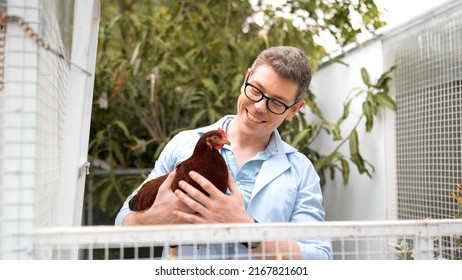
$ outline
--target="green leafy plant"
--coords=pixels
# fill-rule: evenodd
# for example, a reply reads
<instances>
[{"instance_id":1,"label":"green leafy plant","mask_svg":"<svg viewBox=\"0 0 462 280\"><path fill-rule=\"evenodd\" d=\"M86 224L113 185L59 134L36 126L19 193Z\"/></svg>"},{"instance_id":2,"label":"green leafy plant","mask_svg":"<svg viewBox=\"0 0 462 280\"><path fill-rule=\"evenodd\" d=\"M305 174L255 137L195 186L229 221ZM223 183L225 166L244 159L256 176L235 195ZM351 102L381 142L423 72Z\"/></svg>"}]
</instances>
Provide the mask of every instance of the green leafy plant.
<instances>
[{"instance_id":1,"label":"green leafy plant","mask_svg":"<svg viewBox=\"0 0 462 280\"><path fill-rule=\"evenodd\" d=\"M412 246L409 245L407 241L403 239L404 240L401 240L400 244L395 246L395 256L396 256L398 260L412 260L414 259L412 255L413 254L413 250Z\"/></svg>"},{"instance_id":2,"label":"green leafy plant","mask_svg":"<svg viewBox=\"0 0 462 280\"><path fill-rule=\"evenodd\" d=\"M452 249L448 249L444 250L441 256L438 251L435 254L435 259L443 259L462 260L462 235L455 235L451 237L447 236L441 238L436 241L437 244L442 244L444 243L452 245ZM456 185L456 193L451 193L451 197L455 199L456 203L456 212L452 213L452 216L456 219L462 219L462 183Z\"/></svg>"},{"instance_id":3,"label":"green leafy plant","mask_svg":"<svg viewBox=\"0 0 462 280\"><path fill-rule=\"evenodd\" d=\"M455 235L453 236L443 236L433 239L434 257L435 260L449 259L454 260L462 260L462 235ZM413 256L414 250L410 244L406 240L402 239L400 244L395 246L395 256L400 260L412 260L415 258ZM453 217L457 219L462 219L462 197L459 195L462 195L462 184L456 185L457 191L456 193L451 193L451 197L455 199L457 204L457 212L452 213Z\"/></svg>"},{"instance_id":4,"label":"green leafy plant","mask_svg":"<svg viewBox=\"0 0 462 280\"><path fill-rule=\"evenodd\" d=\"M373 166L364 159L360 152L357 130L363 119L366 119L365 125L366 133L372 130L374 119L377 115L380 108L387 108L392 110L396 110L396 104L389 95L389 88L388 84L391 79L390 75L394 72L397 66L393 66L389 70L382 74L376 82L372 82L366 69L361 68L362 79L366 88L357 88L353 90L351 95L344 103L342 116L335 122L331 122L325 119L321 111L315 103L313 95L309 94L305 99L307 105L312 113L318 118L318 122L307 123L304 113L300 113L292 122L286 123L281 130L284 138L312 160L317 171L320 174L322 186L329 173L332 180L335 176L336 172L340 172L343 179L344 184L348 184L350 172L350 164L354 164L357 167L360 174L366 173L370 178L374 170ZM331 135L334 142L338 143L334 149L327 155L323 155L311 148L311 144L319 135L322 129ZM362 101L362 113L358 118L355 124L350 131L346 133L346 137L342 137L341 126L344 121L350 117L350 105L358 99ZM340 148L347 144L349 145L349 154L341 153Z\"/></svg>"},{"instance_id":5,"label":"green leafy plant","mask_svg":"<svg viewBox=\"0 0 462 280\"><path fill-rule=\"evenodd\" d=\"M451 197L455 199L457 204L457 212L456 212L452 214L455 218L460 219L462 218L462 183L461 183L457 185L457 192L455 193L451 193Z\"/></svg>"}]
</instances>

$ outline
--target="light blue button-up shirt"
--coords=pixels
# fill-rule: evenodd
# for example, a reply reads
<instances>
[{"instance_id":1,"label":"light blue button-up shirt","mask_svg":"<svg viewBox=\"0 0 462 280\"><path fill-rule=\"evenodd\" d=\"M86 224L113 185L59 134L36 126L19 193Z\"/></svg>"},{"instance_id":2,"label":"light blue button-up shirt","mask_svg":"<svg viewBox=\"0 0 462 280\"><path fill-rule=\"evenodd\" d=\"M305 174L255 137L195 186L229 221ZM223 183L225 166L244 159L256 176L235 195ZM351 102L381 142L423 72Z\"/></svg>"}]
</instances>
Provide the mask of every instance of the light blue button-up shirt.
<instances>
[{"instance_id":1,"label":"light blue button-up shirt","mask_svg":"<svg viewBox=\"0 0 462 280\"><path fill-rule=\"evenodd\" d=\"M312 164L307 157L283 141L275 129L267 148L255 156L238 169L235 157L230 147L225 145L221 152L233 177L234 181L241 191L244 197L245 205L249 215L261 223L280 222L324 222L325 213L322 203L322 195L318 176ZM181 132L177 135L166 145L149 176L145 182L172 171L176 165L190 157L201 134L220 127L226 131L227 125L235 116L224 117L213 125L197 129ZM218 245L202 246L198 247L185 245L178 248L178 254L185 258L192 255L196 258L218 256L231 259L239 257L241 253L248 259L248 249L239 244L229 244L226 246ZM296 242L299 246L302 259L332 259L331 243L326 240L304 240ZM128 206L128 202L137 192L139 188L127 198L116 218L115 225L121 225L123 220L131 211Z\"/></svg>"}]
</instances>

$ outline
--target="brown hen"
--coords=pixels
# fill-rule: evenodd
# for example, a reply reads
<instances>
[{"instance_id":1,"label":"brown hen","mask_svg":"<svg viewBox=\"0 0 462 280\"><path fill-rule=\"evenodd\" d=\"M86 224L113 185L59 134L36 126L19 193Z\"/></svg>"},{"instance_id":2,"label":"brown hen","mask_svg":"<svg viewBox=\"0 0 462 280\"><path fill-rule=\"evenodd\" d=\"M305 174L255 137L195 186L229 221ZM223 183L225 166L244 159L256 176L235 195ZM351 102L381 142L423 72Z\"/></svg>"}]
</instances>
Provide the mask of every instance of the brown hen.
<instances>
[{"instance_id":1,"label":"brown hen","mask_svg":"<svg viewBox=\"0 0 462 280\"><path fill-rule=\"evenodd\" d=\"M182 179L208 196L201 186L189 177L189 172L194 171L200 174L206 178L223 193L226 193L228 182L228 173L227 166L222 156L218 150L222 148L224 144L230 145L225 133L220 127L218 130L212 130L202 135L198 141L191 157L182 162L176 166L176 174L172 186L173 191L179 188L178 184ZM151 207L155 200L160 186L164 182L168 175L166 174L145 183L138 192L129 202L129 208L134 211L140 211L145 210Z\"/></svg>"},{"instance_id":2,"label":"brown hen","mask_svg":"<svg viewBox=\"0 0 462 280\"><path fill-rule=\"evenodd\" d=\"M190 178L189 172L194 171L200 174L206 178L218 189L225 194L228 186L228 173L227 166L222 156L219 151L226 144L230 145L225 133L220 127L219 129L210 131L202 135L198 141L191 157L182 162L176 166L176 174L172 186L173 191L179 188L178 184L182 179L202 192L207 195L208 194L200 185ZM134 211L142 211L151 207L155 200L160 186L164 182L168 175L166 174L145 183L134 197L129 202L129 208ZM176 258L176 245L170 245L170 258Z\"/></svg>"}]
</instances>

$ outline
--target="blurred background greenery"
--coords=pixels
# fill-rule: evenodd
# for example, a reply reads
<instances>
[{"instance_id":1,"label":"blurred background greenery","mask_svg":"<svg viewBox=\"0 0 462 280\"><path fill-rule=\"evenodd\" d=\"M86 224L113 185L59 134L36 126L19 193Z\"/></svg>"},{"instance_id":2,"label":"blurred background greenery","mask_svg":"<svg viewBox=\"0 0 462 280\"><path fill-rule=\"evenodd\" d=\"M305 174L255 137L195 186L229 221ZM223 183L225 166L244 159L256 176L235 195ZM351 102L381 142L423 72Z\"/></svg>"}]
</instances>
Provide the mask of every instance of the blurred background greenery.
<instances>
[{"instance_id":1,"label":"blurred background greenery","mask_svg":"<svg viewBox=\"0 0 462 280\"><path fill-rule=\"evenodd\" d=\"M102 0L99 37L90 139L89 157L92 171L87 180L85 224L111 224L126 197L143 181L166 143L179 131L210 124L227 114L234 114L236 101L247 69L261 50L271 46L291 45L302 49L312 61L313 72L329 53L320 39L327 37L341 47L354 43L359 33L371 33L385 25L373 0L289 0L274 6L262 1L234 0L218 1L185 0L181 1L151 0L147 1L127 0L110 1ZM373 120L380 107L395 108L394 102L388 95L389 70L376 82L370 81L366 68L362 70L364 86L354 92L352 100L338 100L344 103L344 111L340 120L326 120L316 104L316 93L310 92L306 97L306 110L301 111L292 122L284 124L280 129L283 138L309 157L314 164L324 185L326 176L335 177L338 173L347 183L351 164L357 167L359 172L371 176L374 168L360 154L356 130L361 121L350 131L340 132L340 125L349 115L349 106L354 98L361 98L363 113L360 119L366 119L366 130L372 129ZM325 155L309 147L323 129L339 143L337 148ZM338 149L343 145L349 145L349 154L343 154ZM105 217L93 218L95 212Z\"/></svg>"}]
</instances>

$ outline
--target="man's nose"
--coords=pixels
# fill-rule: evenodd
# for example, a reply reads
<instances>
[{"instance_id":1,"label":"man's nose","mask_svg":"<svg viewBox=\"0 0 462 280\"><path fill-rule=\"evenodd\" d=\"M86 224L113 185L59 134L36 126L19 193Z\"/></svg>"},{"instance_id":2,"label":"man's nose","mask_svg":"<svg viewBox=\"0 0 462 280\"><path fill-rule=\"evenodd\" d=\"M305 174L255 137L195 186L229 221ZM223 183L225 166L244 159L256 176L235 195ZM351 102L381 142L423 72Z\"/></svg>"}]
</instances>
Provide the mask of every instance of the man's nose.
<instances>
[{"instance_id":1,"label":"man's nose","mask_svg":"<svg viewBox=\"0 0 462 280\"><path fill-rule=\"evenodd\" d=\"M263 98L259 101L254 103L254 105L257 111L263 113L267 111L266 102L268 101L264 98Z\"/></svg>"}]
</instances>

